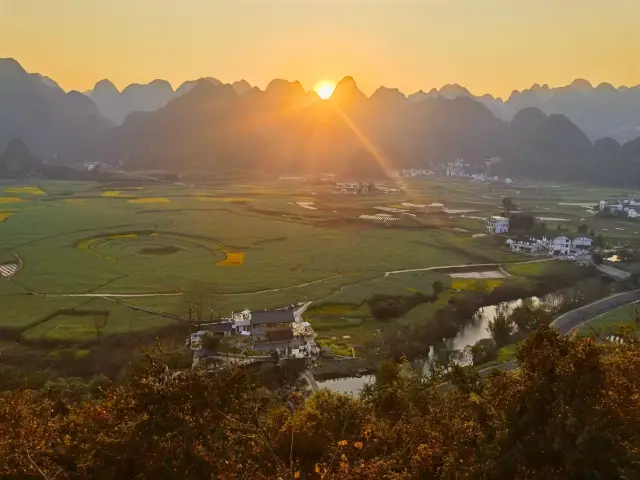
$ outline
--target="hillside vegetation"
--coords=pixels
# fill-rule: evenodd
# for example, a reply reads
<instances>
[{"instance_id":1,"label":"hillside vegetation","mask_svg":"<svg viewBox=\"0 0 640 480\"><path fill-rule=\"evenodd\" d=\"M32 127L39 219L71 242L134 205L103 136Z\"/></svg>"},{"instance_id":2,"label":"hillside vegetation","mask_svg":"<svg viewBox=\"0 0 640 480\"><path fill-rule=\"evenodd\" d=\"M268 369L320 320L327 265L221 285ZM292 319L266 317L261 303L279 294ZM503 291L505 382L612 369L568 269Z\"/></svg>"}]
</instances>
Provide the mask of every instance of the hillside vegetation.
<instances>
[{"instance_id":1,"label":"hillside vegetation","mask_svg":"<svg viewBox=\"0 0 640 480\"><path fill-rule=\"evenodd\" d=\"M153 360L138 368L127 385L108 386L92 398L70 399L68 390L57 388L42 392L25 391L8 393L0 404L0 477L5 478L99 478L103 479L298 478L350 479L469 478L537 479L638 478L640 468L640 349L635 332L625 333L625 342L618 345L599 345L588 339L568 340L551 328L542 327L518 348L519 370L509 373L494 373L482 378L469 369L455 368L446 375L438 371L428 380L390 364L379 368L377 385L367 388L359 400L323 391L306 400L292 395L286 404L270 395L242 370L228 370L211 377L195 370L175 375Z\"/></svg>"}]
</instances>

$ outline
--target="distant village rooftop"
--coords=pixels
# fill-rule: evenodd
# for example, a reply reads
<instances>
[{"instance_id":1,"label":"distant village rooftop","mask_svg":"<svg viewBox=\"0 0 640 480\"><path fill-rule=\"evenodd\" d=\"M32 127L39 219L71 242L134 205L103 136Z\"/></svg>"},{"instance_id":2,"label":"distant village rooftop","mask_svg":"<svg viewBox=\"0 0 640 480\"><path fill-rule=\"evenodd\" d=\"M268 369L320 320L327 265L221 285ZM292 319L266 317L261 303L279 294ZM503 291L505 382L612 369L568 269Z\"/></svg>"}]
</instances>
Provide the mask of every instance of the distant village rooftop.
<instances>
[{"instance_id":1,"label":"distant village rooftop","mask_svg":"<svg viewBox=\"0 0 640 480\"><path fill-rule=\"evenodd\" d=\"M272 311L264 311L252 312L250 321L251 325L279 324L282 323L294 323L295 319L293 310L276 310Z\"/></svg>"}]
</instances>

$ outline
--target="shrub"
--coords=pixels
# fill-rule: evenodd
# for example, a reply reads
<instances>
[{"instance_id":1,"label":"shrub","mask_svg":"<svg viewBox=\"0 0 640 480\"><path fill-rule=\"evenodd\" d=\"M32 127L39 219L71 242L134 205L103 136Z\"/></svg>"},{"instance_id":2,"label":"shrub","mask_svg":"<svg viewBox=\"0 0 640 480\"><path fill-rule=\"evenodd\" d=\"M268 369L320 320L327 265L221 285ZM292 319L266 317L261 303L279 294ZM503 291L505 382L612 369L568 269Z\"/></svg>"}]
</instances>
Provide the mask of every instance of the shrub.
<instances>
[{"instance_id":1,"label":"shrub","mask_svg":"<svg viewBox=\"0 0 640 480\"><path fill-rule=\"evenodd\" d=\"M471 352L473 360L473 365L480 365L497 359L498 353L498 349L495 343L492 339L482 339L475 343L471 348Z\"/></svg>"}]
</instances>

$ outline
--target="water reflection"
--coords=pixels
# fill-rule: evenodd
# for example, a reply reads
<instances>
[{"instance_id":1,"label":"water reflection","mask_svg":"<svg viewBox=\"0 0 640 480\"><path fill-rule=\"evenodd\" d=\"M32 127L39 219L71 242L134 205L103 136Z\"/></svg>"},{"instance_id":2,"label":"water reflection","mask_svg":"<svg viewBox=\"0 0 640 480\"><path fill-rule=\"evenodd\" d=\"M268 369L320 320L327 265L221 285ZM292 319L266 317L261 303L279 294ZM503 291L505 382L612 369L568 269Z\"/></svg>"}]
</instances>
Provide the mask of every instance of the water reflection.
<instances>
[{"instance_id":1,"label":"water reflection","mask_svg":"<svg viewBox=\"0 0 640 480\"><path fill-rule=\"evenodd\" d=\"M492 321L501 313L509 315L517 308L521 306L526 302L535 307L545 302L536 297L532 297L524 300L520 299L513 301L482 307L477 311L473 318L473 323L465 327L450 343L450 349L457 350L463 350L465 347L473 345L480 340L491 338L488 330L489 324Z\"/></svg>"},{"instance_id":2,"label":"water reflection","mask_svg":"<svg viewBox=\"0 0 640 480\"><path fill-rule=\"evenodd\" d=\"M501 313L509 315L517 308L525 304L535 307L542 305L551 308L558 306L563 300L562 294L552 293L541 298L533 297L482 307L474 314L472 323L468 325L453 338L445 340L442 344L436 347L431 347L427 358L418 359L413 362L413 367L427 376L430 375L432 362L446 363L449 358L460 365L472 365L472 358L469 347L473 345L480 340L491 338L488 329L489 324ZM339 379L317 382L321 388L327 388L335 392L358 396L365 384L375 382L375 375L358 377L350 377ZM458 352L451 356L453 351Z\"/></svg>"}]
</instances>

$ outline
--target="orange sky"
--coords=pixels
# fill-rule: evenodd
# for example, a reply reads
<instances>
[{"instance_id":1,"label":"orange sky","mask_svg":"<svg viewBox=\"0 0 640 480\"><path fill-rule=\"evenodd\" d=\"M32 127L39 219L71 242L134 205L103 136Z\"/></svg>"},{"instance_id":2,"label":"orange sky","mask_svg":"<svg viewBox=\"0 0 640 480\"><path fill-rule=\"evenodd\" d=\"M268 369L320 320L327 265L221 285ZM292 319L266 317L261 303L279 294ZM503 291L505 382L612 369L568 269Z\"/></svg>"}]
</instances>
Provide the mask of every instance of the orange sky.
<instances>
[{"instance_id":1,"label":"orange sky","mask_svg":"<svg viewBox=\"0 0 640 480\"><path fill-rule=\"evenodd\" d=\"M263 89L272 78L298 79L309 90L321 79L337 80L351 74L367 95L381 85L396 87L407 93L458 82L477 94L490 93L503 96L536 83L563 85L580 76L596 84L606 80L615 85L640 83L640 0L125 0L0 0L0 57L15 57L27 70L51 76L65 89L87 90L102 78L110 78L120 89L132 82L146 83L156 78L168 79L176 89L182 81L210 75L226 82L242 78Z\"/></svg>"}]
</instances>

